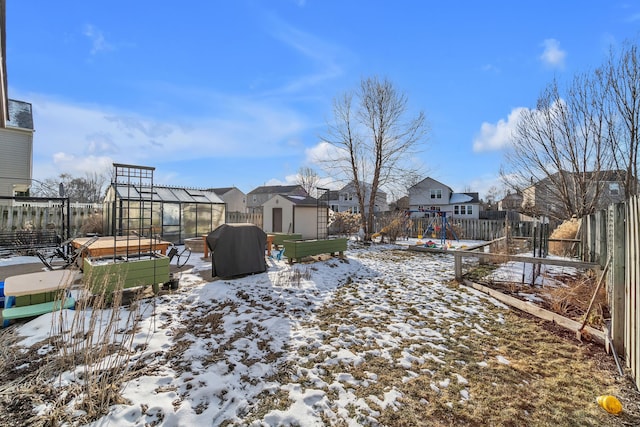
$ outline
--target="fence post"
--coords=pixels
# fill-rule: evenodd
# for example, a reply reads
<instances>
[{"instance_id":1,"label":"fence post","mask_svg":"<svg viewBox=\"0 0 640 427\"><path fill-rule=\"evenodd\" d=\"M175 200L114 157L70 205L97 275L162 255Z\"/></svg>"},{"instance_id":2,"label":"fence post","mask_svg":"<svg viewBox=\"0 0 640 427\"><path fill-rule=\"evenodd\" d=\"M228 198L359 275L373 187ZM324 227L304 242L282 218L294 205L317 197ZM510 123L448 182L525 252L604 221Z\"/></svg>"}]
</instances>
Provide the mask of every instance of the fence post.
<instances>
[{"instance_id":1,"label":"fence post","mask_svg":"<svg viewBox=\"0 0 640 427\"><path fill-rule=\"evenodd\" d=\"M454 255L454 262L455 278L458 282L462 281L462 257L460 254L456 253Z\"/></svg>"},{"instance_id":2,"label":"fence post","mask_svg":"<svg viewBox=\"0 0 640 427\"><path fill-rule=\"evenodd\" d=\"M610 206L609 212L611 228L610 232L611 238L608 248L612 261L611 267L609 271L609 290L608 294L609 298L609 304L611 311L611 331L613 344L615 349L624 349L625 319L625 203L619 203Z\"/></svg>"}]
</instances>

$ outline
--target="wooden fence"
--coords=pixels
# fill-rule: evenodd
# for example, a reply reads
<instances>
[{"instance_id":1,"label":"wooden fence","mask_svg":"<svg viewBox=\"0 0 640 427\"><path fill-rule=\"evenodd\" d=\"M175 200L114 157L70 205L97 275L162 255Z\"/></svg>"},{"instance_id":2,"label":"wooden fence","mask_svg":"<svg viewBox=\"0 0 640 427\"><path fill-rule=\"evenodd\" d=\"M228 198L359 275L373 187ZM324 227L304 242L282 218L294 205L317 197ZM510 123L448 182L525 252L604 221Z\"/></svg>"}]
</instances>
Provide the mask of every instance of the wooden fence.
<instances>
[{"instance_id":1,"label":"wooden fence","mask_svg":"<svg viewBox=\"0 0 640 427\"><path fill-rule=\"evenodd\" d=\"M231 212L227 212L225 220L226 223L251 223L261 228L263 227L263 217L262 213L251 213Z\"/></svg>"},{"instance_id":2,"label":"wooden fence","mask_svg":"<svg viewBox=\"0 0 640 427\"><path fill-rule=\"evenodd\" d=\"M634 379L637 387L640 388L640 256L640 203L637 195L624 203L610 205L607 209L582 218L580 230L580 237L583 248L583 261L596 262L603 266L610 261L607 277L607 294L611 319L607 328L614 351L624 357L626 365Z\"/></svg>"},{"instance_id":3,"label":"wooden fence","mask_svg":"<svg viewBox=\"0 0 640 427\"><path fill-rule=\"evenodd\" d=\"M10 200L0 200L0 231L39 230L55 230L57 234L65 238L81 235L81 228L85 221L93 214L101 211L101 205L73 203L69 205L58 202L19 202L15 203Z\"/></svg>"},{"instance_id":4,"label":"wooden fence","mask_svg":"<svg viewBox=\"0 0 640 427\"><path fill-rule=\"evenodd\" d=\"M531 236L535 221L511 221L503 219L497 220L473 219L447 219L448 223L454 231L458 239L473 240L482 240L489 241L506 236L506 230L510 230L510 236L519 237ZM413 218L410 233L411 237L416 237L419 234L425 235L425 230L429 230L434 222L434 218ZM441 224L440 218L436 218L436 226Z\"/></svg>"}]
</instances>

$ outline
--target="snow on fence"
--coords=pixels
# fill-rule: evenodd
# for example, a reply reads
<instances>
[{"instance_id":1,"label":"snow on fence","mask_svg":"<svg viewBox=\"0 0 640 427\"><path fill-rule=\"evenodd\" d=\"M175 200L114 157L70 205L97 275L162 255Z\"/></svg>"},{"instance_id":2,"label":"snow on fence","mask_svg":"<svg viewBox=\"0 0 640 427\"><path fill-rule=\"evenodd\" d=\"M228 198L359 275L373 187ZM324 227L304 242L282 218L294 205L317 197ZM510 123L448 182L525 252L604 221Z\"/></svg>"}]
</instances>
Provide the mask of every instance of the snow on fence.
<instances>
[{"instance_id":1,"label":"snow on fence","mask_svg":"<svg viewBox=\"0 0 640 427\"><path fill-rule=\"evenodd\" d=\"M640 203L638 197L634 196L624 203L613 204L606 209L582 218L580 232L583 249L583 260L604 265L609 259L610 263L607 279L607 294L611 319L607 329L610 333L613 350L624 357L626 365L634 379L637 387L640 388L640 240Z\"/></svg>"}]
</instances>

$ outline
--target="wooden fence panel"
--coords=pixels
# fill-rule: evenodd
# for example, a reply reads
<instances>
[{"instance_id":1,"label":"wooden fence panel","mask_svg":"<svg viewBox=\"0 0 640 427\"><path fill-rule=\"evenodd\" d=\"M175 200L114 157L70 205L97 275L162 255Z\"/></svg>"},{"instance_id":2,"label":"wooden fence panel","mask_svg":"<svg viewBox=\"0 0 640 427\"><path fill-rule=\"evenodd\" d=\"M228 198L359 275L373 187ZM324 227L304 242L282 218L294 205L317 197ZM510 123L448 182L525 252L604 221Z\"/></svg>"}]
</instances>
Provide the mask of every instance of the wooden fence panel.
<instances>
[{"instance_id":1,"label":"wooden fence panel","mask_svg":"<svg viewBox=\"0 0 640 427\"><path fill-rule=\"evenodd\" d=\"M64 223L65 234L71 237L81 235L81 227L90 215L101 212L101 207L90 204L71 204L68 211L69 217L67 219L67 206L63 208L60 203L38 203L12 204L0 204L0 231L33 230L55 230L59 235L63 236L63 225ZM68 220L69 230L66 229Z\"/></svg>"},{"instance_id":2,"label":"wooden fence panel","mask_svg":"<svg viewBox=\"0 0 640 427\"><path fill-rule=\"evenodd\" d=\"M226 223L250 223L255 225L261 228L263 227L263 217L262 213L251 213L231 212L227 212L225 220Z\"/></svg>"},{"instance_id":3,"label":"wooden fence panel","mask_svg":"<svg viewBox=\"0 0 640 427\"><path fill-rule=\"evenodd\" d=\"M611 260L607 278L607 284L609 308L611 315L611 329L612 341L615 349L623 349L625 336L625 267L626 263L625 256L625 211L626 207L624 203L610 205L607 211L607 229L606 236L608 252L608 256Z\"/></svg>"},{"instance_id":4,"label":"wooden fence panel","mask_svg":"<svg viewBox=\"0 0 640 427\"><path fill-rule=\"evenodd\" d=\"M638 266L640 262L640 211L638 203L638 197L634 196L628 202L626 225L626 269L625 280L626 284L625 299L625 347L624 352L627 368L629 368L635 380L636 386L640 389L640 358L638 346L640 346L640 331L638 327L640 324L640 311L638 307L640 291L640 270Z\"/></svg>"}]
</instances>

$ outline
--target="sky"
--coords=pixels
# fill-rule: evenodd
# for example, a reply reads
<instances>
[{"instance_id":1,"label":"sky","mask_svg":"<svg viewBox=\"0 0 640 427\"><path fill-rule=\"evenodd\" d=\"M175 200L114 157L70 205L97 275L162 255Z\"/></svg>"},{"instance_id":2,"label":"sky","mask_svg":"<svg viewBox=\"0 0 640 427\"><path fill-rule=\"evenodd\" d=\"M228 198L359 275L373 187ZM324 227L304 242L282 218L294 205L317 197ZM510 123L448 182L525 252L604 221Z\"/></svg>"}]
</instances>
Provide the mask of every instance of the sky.
<instances>
[{"instance_id":1,"label":"sky","mask_svg":"<svg viewBox=\"0 0 640 427\"><path fill-rule=\"evenodd\" d=\"M482 198L491 185L499 185L499 171L513 126L522 110L535 108L537 97L554 78L566 83L578 73L588 72L603 64L610 49L626 41L636 42L640 28L640 3L628 1L593 1L479 2L284 0L189 1L177 7L175 2L113 0L105 2L6 0L8 97L32 103L34 119L33 179L43 180L67 173L80 177L93 172L109 174L114 162L155 167L154 184L203 188L235 186L246 193L261 185L296 184L296 174L301 167L311 167L323 177L323 185L336 189L345 184L322 170L323 139L333 118L333 99L357 87L362 78L375 77L387 79L408 98L407 118L424 111L430 128L415 160L423 167L423 177L430 176L457 191L477 191Z\"/></svg>"}]
</instances>

